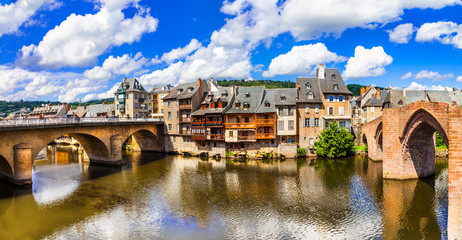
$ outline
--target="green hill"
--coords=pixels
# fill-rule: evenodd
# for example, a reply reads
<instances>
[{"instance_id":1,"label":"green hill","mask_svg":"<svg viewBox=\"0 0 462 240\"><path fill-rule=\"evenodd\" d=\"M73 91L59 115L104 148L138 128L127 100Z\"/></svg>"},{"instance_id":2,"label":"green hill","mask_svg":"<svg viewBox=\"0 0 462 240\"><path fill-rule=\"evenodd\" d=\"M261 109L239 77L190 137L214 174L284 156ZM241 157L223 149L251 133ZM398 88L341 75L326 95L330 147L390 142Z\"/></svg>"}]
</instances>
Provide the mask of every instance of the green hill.
<instances>
[{"instance_id":1,"label":"green hill","mask_svg":"<svg viewBox=\"0 0 462 240\"><path fill-rule=\"evenodd\" d=\"M282 88L293 88L297 87L295 82L285 81L264 80L252 80L248 81L244 80L218 80L217 82L219 86L264 86L269 89Z\"/></svg>"},{"instance_id":2,"label":"green hill","mask_svg":"<svg viewBox=\"0 0 462 240\"><path fill-rule=\"evenodd\" d=\"M357 84L348 84L347 87L353 94L354 96L358 96L360 95L360 91L361 87L368 87L366 86L365 86ZM376 89L384 89L386 88L375 86Z\"/></svg>"}]
</instances>

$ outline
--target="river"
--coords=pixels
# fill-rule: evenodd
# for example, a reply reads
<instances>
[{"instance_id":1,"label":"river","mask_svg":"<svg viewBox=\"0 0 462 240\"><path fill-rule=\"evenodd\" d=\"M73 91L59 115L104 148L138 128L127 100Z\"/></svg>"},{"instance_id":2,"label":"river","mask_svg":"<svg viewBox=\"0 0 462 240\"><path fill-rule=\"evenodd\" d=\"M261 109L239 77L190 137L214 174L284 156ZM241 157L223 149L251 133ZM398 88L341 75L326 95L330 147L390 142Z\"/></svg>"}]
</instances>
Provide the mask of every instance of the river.
<instances>
[{"instance_id":1,"label":"river","mask_svg":"<svg viewBox=\"0 0 462 240\"><path fill-rule=\"evenodd\" d=\"M32 186L22 188L0 181L0 239L372 239L437 239L446 237L448 200L448 159L436 160L436 176L427 179L399 181L382 179L382 164L358 157L336 160L315 159L235 162L228 160L206 160L198 158L150 153L125 152L124 157L126 164L121 167L110 167L89 165L83 150L73 146L59 146L49 146L34 165Z\"/></svg>"}]
</instances>

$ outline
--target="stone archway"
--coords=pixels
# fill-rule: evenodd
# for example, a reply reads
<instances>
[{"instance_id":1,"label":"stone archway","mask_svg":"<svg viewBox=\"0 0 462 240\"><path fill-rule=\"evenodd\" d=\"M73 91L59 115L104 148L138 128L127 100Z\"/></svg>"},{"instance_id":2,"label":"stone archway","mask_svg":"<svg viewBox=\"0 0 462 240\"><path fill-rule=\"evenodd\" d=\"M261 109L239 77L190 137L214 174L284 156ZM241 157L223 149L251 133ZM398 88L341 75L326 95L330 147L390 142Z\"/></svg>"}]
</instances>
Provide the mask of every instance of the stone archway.
<instances>
[{"instance_id":1,"label":"stone archway","mask_svg":"<svg viewBox=\"0 0 462 240\"><path fill-rule=\"evenodd\" d=\"M435 145L434 138L435 132L438 132L447 146L449 147L449 141L446 133L437 120L429 113L423 109L419 109L410 117L401 136L402 142L402 149L403 161L411 163L415 171L415 175L420 178L427 177L435 173Z\"/></svg>"},{"instance_id":2,"label":"stone archway","mask_svg":"<svg viewBox=\"0 0 462 240\"><path fill-rule=\"evenodd\" d=\"M144 151L142 152L150 151L155 152L159 151L163 151L163 146L162 141L157 135L150 131L145 129L141 129L136 131L131 134L125 139L124 143L131 142L131 143L133 147L132 151Z\"/></svg>"},{"instance_id":3,"label":"stone archway","mask_svg":"<svg viewBox=\"0 0 462 240\"><path fill-rule=\"evenodd\" d=\"M0 176L9 179L13 179L13 175L14 176L12 167L8 161L2 156L0 154Z\"/></svg>"},{"instance_id":4,"label":"stone archway","mask_svg":"<svg viewBox=\"0 0 462 240\"><path fill-rule=\"evenodd\" d=\"M380 122L377 128L376 133L374 138L376 142L377 147L376 151L377 159L382 159L383 155L383 141L382 126L383 126L382 122Z\"/></svg>"}]
</instances>

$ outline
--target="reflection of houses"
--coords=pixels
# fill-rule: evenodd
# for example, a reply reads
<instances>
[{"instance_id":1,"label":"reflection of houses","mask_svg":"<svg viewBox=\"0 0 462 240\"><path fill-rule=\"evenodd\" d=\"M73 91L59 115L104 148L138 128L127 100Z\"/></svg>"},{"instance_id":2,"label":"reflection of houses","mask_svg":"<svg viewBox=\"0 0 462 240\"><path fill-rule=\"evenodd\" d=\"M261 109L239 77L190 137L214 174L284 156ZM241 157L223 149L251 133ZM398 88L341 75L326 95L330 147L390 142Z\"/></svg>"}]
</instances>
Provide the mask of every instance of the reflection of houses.
<instances>
[{"instance_id":1,"label":"reflection of houses","mask_svg":"<svg viewBox=\"0 0 462 240\"><path fill-rule=\"evenodd\" d=\"M148 117L149 113L148 103L149 101L149 94L139 82L137 78L126 79L125 77L117 90L114 94L115 96L114 100L115 110L115 115L122 117L136 117L134 118L143 117Z\"/></svg>"},{"instance_id":2,"label":"reflection of houses","mask_svg":"<svg viewBox=\"0 0 462 240\"><path fill-rule=\"evenodd\" d=\"M115 115L115 106L112 104L106 104L102 103L102 104L91 105L87 107L88 109L85 115L85 117L111 117Z\"/></svg>"},{"instance_id":3,"label":"reflection of houses","mask_svg":"<svg viewBox=\"0 0 462 240\"><path fill-rule=\"evenodd\" d=\"M64 116L67 112L68 105L58 105L54 106L46 105L45 106L33 108L35 109L30 113L28 118L30 119L47 118L58 118Z\"/></svg>"},{"instance_id":4,"label":"reflection of houses","mask_svg":"<svg viewBox=\"0 0 462 240\"><path fill-rule=\"evenodd\" d=\"M213 82L209 82L210 91L208 92L199 109L192 113L192 124L191 128L192 134L191 139L209 150L212 155L219 154L224 157L226 146L225 145L223 117L224 112L231 107L230 102L233 100L235 88L233 87L224 87L218 88Z\"/></svg>"},{"instance_id":5,"label":"reflection of houses","mask_svg":"<svg viewBox=\"0 0 462 240\"><path fill-rule=\"evenodd\" d=\"M234 100L231 107L225 112L225 127L226 131L225 136L225 140L228 144L228 148L232 150L243 151L254 149L257 140L256 135L256 114L261 104L264 93L264 87L237 87Z\"/></svg>"},{"instance_id":6,"label":"reflection of houses","mask_svg":"<svg viewBox=\"0 0 462 240\"><path fill-rule=\"evenodd\" d=\"M283 154L287 156L290 156L294 154L296 150L296 143L298 142L297 113L296 105L297 89L278 89L275 96L274 103L277 110L277 139L279 146L278 152Z\"/></svg>"}]
</instances>

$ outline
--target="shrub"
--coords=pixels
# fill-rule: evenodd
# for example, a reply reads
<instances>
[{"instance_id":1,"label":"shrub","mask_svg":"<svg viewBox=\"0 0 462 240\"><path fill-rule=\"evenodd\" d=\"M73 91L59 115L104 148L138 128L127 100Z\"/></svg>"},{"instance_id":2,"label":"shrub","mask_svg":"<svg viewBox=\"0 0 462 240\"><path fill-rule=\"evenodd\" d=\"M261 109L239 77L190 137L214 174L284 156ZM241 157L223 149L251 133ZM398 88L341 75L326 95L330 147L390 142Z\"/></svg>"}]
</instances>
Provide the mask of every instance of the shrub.
<instances>
[{"instance_id":1,"label":"shrub","mask_svg":"<svg viewBox=\"0 0 462 240\"><path fill-rule=\"evenodd\" d=\"M233 152L231 151L227 151L226 153L226 157L231 157L233 154Z\"/></svg>"},{"instance_id":2,"label":"shrub","mask_svg":"<svg viewBox=\"0 0 462 240\"><path fill-rule=\"evenodd\" d=\"M317 141L315 142L316 152L317 155L324 157L332 158L343 157L350 155L353 151L354 143L354 138L352 134L348 130L343 127L339 127L337 121L335 121L331 123L330 122L330 126L322 131L319 136Z\"/></svg>"},{"instance_id":3,"label":"shrub","mask_svg":"<svg viewBox=\"0 0 462 240\"><path fill-rule=\"evenodd\" d=\"M299 146L297 146L297 157L305 157L306 155L306 149Z\"/></svg>"}]
</instances>

